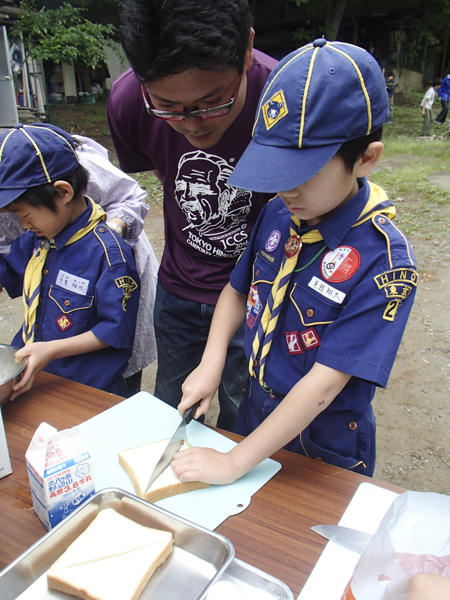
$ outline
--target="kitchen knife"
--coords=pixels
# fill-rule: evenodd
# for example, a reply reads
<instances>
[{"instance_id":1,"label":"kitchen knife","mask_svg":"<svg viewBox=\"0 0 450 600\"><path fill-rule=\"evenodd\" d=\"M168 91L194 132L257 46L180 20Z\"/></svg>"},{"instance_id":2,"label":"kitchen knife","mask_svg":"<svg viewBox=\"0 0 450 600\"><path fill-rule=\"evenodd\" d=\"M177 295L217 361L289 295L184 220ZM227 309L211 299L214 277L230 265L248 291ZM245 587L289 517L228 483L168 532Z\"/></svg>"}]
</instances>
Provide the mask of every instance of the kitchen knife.
<instances>
[{"instance_id":1,"label":"kitchen knife","mask_svg":"<svg viewBox=\"0 0 450 600\"><path fill-rule=\"evenodd\" d=\"M312 530L329 540L334 542L346 548L362 554L374 535L337 525L327 525L319 525L311 527Z\"/></svg>"},{"instance_id":2,"label":"kitchen knife","mask_svg":"<svg viewBox=\"0 0 450 600\"><path fill-rule=\"evenodd\" d=\"M151 475L145 490L145 494L154 482L159 476L170 464L175 454L181 447L186 439L186 427L191 421L194 416L196 411L200 404L200 400L184 412L182 419L173 436L169 442L155 467Z\"/></svg>"}]
</instances>

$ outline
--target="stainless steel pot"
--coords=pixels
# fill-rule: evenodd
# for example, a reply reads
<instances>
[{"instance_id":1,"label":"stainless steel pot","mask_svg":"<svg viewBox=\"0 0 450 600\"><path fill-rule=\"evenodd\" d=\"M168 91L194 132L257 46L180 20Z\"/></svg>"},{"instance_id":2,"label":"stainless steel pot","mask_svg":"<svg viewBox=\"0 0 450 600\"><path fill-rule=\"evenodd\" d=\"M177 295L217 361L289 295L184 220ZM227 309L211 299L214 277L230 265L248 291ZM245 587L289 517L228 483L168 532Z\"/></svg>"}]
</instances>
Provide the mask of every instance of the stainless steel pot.
<instances>
[{"instance_id":1,"label":"stainless steel pot","mask_svg":"<svg viewBox=\"0 0 450 600\"><path fill-rule=\"evenodd\" d=\"M18 348L12 346L0 344L0 406L5 405L11 397L14 385L19 381L26 365L26 361L16 364L14 356Z\"/></svg>"}]
</instances>

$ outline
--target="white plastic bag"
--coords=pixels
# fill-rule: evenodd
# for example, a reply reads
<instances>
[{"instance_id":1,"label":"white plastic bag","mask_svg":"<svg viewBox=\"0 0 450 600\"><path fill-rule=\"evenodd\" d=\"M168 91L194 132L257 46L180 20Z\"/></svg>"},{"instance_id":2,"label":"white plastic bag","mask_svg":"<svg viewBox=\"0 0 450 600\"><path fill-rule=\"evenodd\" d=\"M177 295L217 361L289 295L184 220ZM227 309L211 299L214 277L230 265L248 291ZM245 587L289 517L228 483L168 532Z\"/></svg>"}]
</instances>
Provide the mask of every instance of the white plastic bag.
<instances>
[{"instance_id":1,"label":"white plastic bag","mask_svg":"<svg viewBox=\"0 0 450 600\"><path fill-rule=\"evenodd\" d=\"M415 492L407 491L395 500L381 522L377 531L369 545L360 558L352 579L341 600L409 600L409 579L420 573L432 573L444 576L450 579L450 496L435 493Z\"/></svg>"}]
</instances>

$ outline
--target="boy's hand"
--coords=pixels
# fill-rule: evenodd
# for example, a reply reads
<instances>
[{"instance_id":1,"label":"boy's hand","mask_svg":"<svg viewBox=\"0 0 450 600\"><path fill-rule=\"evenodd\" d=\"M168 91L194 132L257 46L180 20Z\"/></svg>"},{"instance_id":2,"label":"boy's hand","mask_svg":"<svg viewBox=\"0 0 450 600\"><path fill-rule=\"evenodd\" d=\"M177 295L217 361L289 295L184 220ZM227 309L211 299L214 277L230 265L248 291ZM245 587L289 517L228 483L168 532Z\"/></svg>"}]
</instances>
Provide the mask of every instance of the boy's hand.
<instances>
[{"instance_id":1,"label":"boy's hand","mask_svg":"<svg viewBox=\"0 0 450 600\"><path fill-rule=\"evenodd\" d=\"M206 483L222 485L232 483L244 473L239 473L233 464L230 453L222 453L210 448L191 447L176 453L172 462L171 466L178 478L182 481L201 481Z\"/></svg>"},{"instance_id":2,"label":"boy's hand","mask_svg":"<svg viewBox=\"0 0 450 600\"><path fill-rule=\"evenodd\" d=\"M189 408L198 401L201 400L200 405L196 412L195 418L207 413L211 405L212 400L220 384L222 370L214 367L202 361L198 367L188 376L182 385L182 389L183 395L180 403L177 407L181 415Z\"/></svg>"},{"instance_id":3,"label":"boy's hand","mask_svg":"<svg viewBox=\"0 0 450 600\"><path fill-rule=\"evenodd\" d=\"M54 350L52 342L37 342L26 346L16 352L15 355L16 362L21 362L26 356L27 360L27 364L21 380L13 387L14 392L10 399L11 401L31 388L37 374L45 368L54 358Z\"/></svg>"}]
</instances>

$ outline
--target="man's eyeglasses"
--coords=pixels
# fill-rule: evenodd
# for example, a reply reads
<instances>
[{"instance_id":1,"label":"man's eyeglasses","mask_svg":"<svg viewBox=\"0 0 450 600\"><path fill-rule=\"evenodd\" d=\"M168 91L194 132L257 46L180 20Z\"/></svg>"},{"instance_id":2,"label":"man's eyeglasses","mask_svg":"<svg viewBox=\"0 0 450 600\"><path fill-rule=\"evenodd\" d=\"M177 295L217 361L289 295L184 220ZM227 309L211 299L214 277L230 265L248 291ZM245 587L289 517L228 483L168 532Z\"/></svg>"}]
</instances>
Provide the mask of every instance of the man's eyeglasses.
<instances>
[{"instance_id":1,"label":"man's eyeglasses","mask_svg":"<svg viewBox=\"0 0 450 600\"><path fill-rule=\"evenodd\" d=\"M210 119L226 115L230 112L236 100L240 87L242 76L242 72L241 72L237 86L230 101L221 105L209 108L190 111L174 111L160 110L150 107L150 99L148 98L146 89L142 83L141 88L142 95L147 112L152 116L169 121L181 121L187 118L194 117L201 119Z\"/></svg>"}]
</instances>

